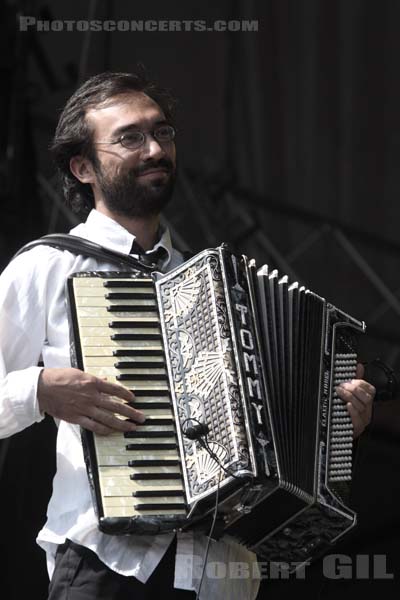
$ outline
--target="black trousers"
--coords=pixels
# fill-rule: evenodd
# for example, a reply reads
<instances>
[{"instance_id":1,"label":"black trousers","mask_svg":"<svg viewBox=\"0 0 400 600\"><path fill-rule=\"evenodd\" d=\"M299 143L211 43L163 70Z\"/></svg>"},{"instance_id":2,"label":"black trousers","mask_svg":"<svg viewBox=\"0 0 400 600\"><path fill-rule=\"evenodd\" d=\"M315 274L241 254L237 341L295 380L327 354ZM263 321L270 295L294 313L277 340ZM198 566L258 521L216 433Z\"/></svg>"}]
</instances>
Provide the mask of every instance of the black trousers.
<instances>
[{"instance_id":1,"label":"black trousers","mask_svg":"<svg viewBox=\"0 0 400 600\"><path fill-rule=\"evenodd\" d=\"M173 589L176 541L172 543L160 563L147 582L143 584L134 577L125 577L113 571L101 562L95 553L84 547L67 540L65 544L59 546L57 553L54 573L50 583L48 600L155 600L161 597L165 600L195 600L195 592Z\"/></svg>"}]
</instances>

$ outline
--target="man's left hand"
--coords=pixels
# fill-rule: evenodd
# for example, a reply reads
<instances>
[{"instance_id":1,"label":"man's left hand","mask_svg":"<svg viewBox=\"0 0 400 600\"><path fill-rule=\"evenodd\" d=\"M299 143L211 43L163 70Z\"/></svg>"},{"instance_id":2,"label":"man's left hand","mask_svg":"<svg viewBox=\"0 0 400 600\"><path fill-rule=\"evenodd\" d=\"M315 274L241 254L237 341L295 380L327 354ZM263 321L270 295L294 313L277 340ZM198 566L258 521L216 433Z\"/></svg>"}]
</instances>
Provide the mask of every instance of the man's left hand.
<instances>
[{"instance_id":1,"label":"man's left hand","mask_svg":"<svg viewBox=\"0 0 400 600\"><path fill-rule=\"evenodd\" d=\"M354 438L358 438L370 422L372 417L372 406L376 391L374 386L362 379L364 372L364 366L358 363L357 368L356 379L342 384L336 388L337 394L346 404L347 408L352 420L354 433Z\"/></svg>"}]
</instances>

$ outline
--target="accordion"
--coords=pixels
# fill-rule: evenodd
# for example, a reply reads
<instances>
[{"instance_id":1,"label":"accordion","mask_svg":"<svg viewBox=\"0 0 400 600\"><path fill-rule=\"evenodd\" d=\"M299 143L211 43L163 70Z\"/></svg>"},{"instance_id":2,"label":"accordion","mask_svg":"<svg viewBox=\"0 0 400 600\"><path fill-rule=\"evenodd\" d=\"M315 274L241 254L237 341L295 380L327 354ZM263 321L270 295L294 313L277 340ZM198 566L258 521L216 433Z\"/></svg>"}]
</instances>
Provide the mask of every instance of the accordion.
<instances>
[{"instance_id":1,"label":"accordion","mask_svg":"<svg viewBox=\"0 0 400 600\"><path fill-rule=\"evenodd\" d=\"M202 252L168 274L133 272L82 272L69 277L67 285L72 341L72 365L93 374L124 385L135 393L135 406L146 414L146 421L133 432L99 436L82 429L83 449L100 529L108 534L153 534L208 526L216 513L219 532L233 536L261 556L273 560L303 563L321 553L355 525L356 515L347 505L352 473L352 424L345 405L336 394L337 385L356 376L357 338L366 326L329 303L322 298L264 265L258 270L255 261L234 255L224 246Z\"/></svg>"}]
</instances>

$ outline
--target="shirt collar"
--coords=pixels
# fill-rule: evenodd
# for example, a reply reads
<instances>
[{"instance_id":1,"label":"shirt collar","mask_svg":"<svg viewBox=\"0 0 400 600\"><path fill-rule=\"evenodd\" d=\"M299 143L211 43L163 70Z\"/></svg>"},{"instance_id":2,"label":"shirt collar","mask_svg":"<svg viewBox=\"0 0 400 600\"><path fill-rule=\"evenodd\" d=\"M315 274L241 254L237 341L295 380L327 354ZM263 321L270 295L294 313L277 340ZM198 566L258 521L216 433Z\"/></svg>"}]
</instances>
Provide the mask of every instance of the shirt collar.
<instances>
[{"instance_id":1,"label":"shirt collar","mask_svg":"<svg viewBox=\"0 0 400 600\"><path fill-rule=\"evenodd\" d=\"M84 232L85 236L89 240L108 248L127 254L129 255L133 241L137 238L123 227L111 218L93 208L87 218L86 222L72 229L70 233L74 235L80 235ZM172 251L172 243L169 230L164 226L160 226L159 233L159 241L146 254L156 251L160 247L164 248L167 252L167 256L163 264L163 268L167 267L171 259Z\"/></svg>"}]
</instances>

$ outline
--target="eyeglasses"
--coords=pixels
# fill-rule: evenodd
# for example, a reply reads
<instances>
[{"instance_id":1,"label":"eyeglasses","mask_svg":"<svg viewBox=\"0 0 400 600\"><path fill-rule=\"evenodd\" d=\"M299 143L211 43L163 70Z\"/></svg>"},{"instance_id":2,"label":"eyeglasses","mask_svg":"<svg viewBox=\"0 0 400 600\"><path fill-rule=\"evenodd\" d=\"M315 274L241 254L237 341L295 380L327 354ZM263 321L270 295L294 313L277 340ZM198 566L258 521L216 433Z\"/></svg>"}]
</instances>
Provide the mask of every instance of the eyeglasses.
<instances>
[{"instance_id":1,"label":"eyeglasses","mask_svg":"<svg viewBox=\"0 0 400 600\"><path fill-rule=\"evenodd\" d=\"M161 144L172 142L175 138L176 134L175 128L170 125L160 125L150 132L144 132L137 130L133 130L120 136L116 141L103 141L95 142L95 144L109 144L111 145L120 143L124 147L130 150L135 150L141 147L145 142L147 135L151 134L156 141Z\"/></svg>"}]
</instances>

